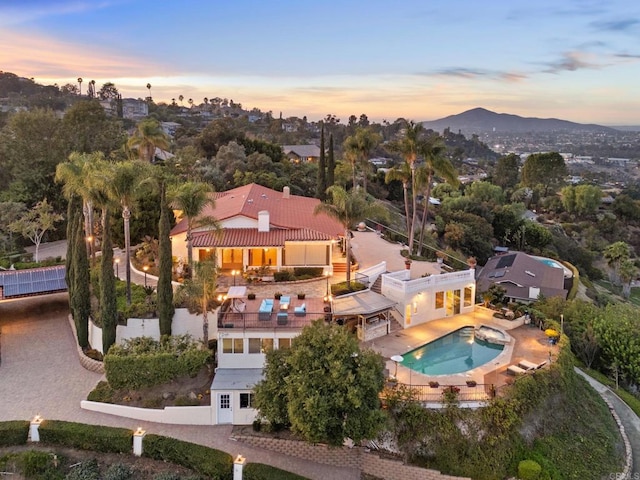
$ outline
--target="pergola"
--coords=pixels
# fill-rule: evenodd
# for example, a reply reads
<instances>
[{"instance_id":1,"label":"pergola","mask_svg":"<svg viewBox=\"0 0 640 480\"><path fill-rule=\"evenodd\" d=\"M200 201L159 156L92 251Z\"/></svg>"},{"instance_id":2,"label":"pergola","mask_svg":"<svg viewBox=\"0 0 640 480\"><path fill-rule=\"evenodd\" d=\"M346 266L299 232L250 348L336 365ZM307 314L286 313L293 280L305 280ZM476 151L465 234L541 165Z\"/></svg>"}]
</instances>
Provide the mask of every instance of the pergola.
<instances>
[{"instance_id":1,"label":"pergola","mask_svg":"<svg viewBox=\"0 0 640 480\"><path fill-rule=\"evenodd\" d=\"M388 334L390 329L390 310L396 305L395 301L391 300L384 296L370 290L366 290L336 298L333 302L332 310L333 318L338 324L348 324L355 321L358 337L362 341L368 341Z\"/></svg>"}]
</instances>

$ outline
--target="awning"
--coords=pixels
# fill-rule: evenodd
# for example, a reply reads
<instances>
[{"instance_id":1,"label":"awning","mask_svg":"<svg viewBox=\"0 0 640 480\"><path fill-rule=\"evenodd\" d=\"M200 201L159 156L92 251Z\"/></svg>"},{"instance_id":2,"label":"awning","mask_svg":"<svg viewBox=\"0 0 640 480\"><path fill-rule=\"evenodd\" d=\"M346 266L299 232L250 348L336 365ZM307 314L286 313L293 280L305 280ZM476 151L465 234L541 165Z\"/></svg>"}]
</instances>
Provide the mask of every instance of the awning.
<instances>
[{"instance_id":1,"label":"awning","mask_svg":"<svg viewBox=\"0 0 640 480\"><path fill-rule=\"evenodd\" d=\"M245 286L231 286L233 287L229 287L229 289L226 295L228 299L234 299L245 298L247 295L247 287Z\"/></svg>"}]
</instances>

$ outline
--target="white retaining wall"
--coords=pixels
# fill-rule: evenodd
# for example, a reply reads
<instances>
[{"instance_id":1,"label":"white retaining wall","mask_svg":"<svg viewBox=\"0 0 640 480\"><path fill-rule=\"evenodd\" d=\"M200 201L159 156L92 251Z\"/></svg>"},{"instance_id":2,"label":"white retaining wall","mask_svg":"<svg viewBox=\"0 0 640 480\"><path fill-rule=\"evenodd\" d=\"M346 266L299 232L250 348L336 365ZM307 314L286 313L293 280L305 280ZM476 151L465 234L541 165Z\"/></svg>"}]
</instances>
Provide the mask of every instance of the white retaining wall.
<instances>
[{"instance_id":1,"label":"white retaining wall","mask_svg":"<svg viewBox=\"0 0 640 480\"><path fill-rule=\"evenodd\" d=\"M136 419L142 421L170 424L193 425L213 425L213 406L196 406L166 407L162 409L149 409L82 400L81 405L82 409L120 416L120 417Z\"/></svg>"},{"instance_id":2,"label":"white retaining wall","mask_svg":"<svg viewBox=\"0 0 640 480\"><path fill-rule=\"evenodd\" d=\"M116 329L116 344L120 344L125 340L142 336L151 337L157 340L160 339L159 318L141 319L132 318L127 320L127 325L118 325ZM203 330L202 323L202 315L190 314L188 310L184 308L176 309L172 324L172 335L190 334L194 339L201 339ZM90 321L89 324L89 342L93 348L103 353L102 344L102 329ZM217 310L208 313L209 329L209 340L217 338Z\"/></svg>"}]
</instances>

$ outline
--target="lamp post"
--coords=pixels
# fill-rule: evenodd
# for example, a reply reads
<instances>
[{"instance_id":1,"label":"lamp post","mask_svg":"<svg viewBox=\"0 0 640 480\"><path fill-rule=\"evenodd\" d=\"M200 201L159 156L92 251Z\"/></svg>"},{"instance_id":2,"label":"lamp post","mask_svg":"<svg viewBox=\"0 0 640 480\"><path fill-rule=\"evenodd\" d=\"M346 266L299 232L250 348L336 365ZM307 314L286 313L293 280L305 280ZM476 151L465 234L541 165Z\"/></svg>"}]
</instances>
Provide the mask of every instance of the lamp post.
<instances>
[{"instance_id":1,"label":"lamp post","mask_svg":"<svg viewBox=\"0 0 640 480\"><path fill-rule=\"evenodd\" d=\"M143 268L144 274L144 281L145 289L147 286L147 272L149 268L146 264Z\"/></svg>"},{"instance_id":2,"label":"lamp post","mask_svg":"<svg viewBox=\"0 0 640 480\"><path fill-rule=\"evenodd\" d=\"M562 314L560 314L560 321L561 319L560 326L560 337L562 337L563 333L564 319L564 315Z\"/></svg>"},{"instance_id":3,"label":"lamp post","mask_svg":"<svg viewBox=\"0 0 640 480\"><path fill-rule=\"evenodd\" d=\"M324 275L326 279L326 288L325 301L329 301L330 298L329 293L329 272L325 270Z\"/></svg>"},{"instance_id":4,"label":"lamp post","mask_svg":"<svg viewBox=\"0 0 640 480\"><path fill-rule=\"evenodd\" d=\"M115 259L116 269L116 277L119 278L119 267L120 259L118 258Z\"/></svg>"}]
</instances>

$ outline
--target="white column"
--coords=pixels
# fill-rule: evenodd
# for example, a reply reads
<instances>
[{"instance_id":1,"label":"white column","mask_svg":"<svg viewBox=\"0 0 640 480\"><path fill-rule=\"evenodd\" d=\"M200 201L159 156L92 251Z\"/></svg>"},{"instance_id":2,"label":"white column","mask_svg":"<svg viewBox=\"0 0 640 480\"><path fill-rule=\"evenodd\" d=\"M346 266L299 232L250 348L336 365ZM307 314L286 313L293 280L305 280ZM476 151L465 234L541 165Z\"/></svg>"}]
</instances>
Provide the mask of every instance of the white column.
<instances>
[{"instance_id":1,"label":"white column","mask_svg":"<svg viewBox=\"0 0 640 480\"><path fill-rule=\"evenodd\" d=\"M29 437L31 442L40 442L39 431L39 427L43 420L40 415L36 415L30 422Z\"/></svg>"},{"instance_id":2,"label":"white column","mask_svg":"<svg viewBox=\"0 0 640 480\"><path fill-rule=\"evenodd\" d=\"M243 478L243 468L246 462L246 458L239 454L234 461L233 478L233 480L242 480Z\"/></svg>"},{"instance_id":3,"label":"white column","mask_svg":"<svg viewBox=\"0 0 640 480\"><path fill-rule=\"evenodd\" d=\"M143 451L143 439L147 432L140 427L133 433L133 454L137 456L141 456Z\"/></svg>"}]
</instances>

